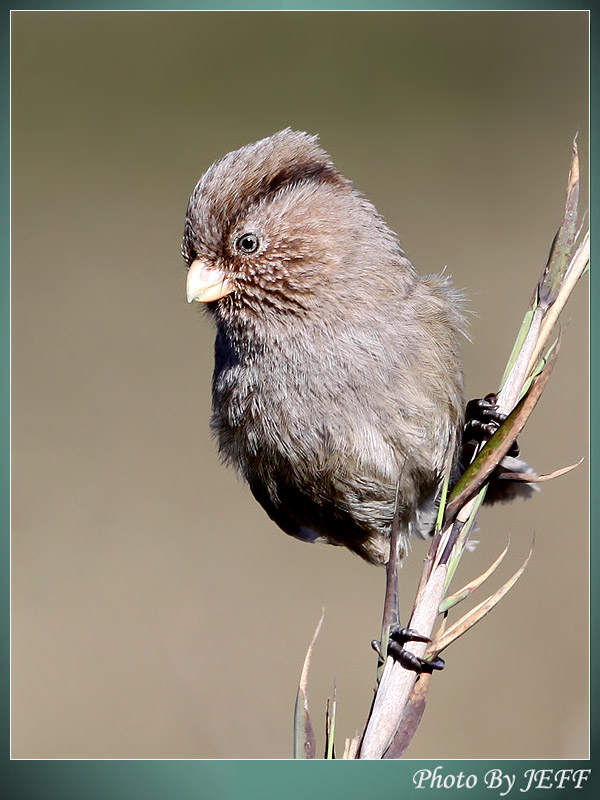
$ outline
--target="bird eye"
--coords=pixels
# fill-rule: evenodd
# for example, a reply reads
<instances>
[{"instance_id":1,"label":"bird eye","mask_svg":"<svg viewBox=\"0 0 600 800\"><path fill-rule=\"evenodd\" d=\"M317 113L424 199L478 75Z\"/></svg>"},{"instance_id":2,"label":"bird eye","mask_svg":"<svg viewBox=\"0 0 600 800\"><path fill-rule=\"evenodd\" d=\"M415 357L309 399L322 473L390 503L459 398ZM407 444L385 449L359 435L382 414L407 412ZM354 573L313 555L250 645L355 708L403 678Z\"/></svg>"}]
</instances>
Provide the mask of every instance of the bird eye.
<instances>
[{"instance_id":1,"label":"bird eye","mask_svg":"<svg viewBox=\"0 0 600 800\"><path fill-rule=\"evenodd\" d=\"M256 235L247 233L237 239L236 244L236 248L241 252L245 254L251 254L257 251L259 247L259 240Z\"/></svg>"}]
</instances>

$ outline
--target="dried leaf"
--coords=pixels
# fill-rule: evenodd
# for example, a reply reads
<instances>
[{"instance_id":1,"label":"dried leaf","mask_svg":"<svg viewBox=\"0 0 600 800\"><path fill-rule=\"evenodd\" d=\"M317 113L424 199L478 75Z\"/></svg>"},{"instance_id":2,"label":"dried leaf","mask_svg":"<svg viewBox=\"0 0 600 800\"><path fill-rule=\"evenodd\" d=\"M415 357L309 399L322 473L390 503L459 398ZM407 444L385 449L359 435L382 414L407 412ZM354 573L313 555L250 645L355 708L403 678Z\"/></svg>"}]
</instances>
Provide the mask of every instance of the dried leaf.
<instances>
[{"instance_id":1,"label":"dried leaf","mask_svg":"<svg viewBox=\"0 0 600 800\"><path fill-rule=\"evenodd\" d=\"M315 642L320 631L324 618L324 609L313 636L305 657L296 699L294 717L294 758L299 759L316 759L316 740L308 709L307 688L308 672Z\"/></svg>"},{"instance_id":2,"label":"dried leaf","mask_svg":"<svg viewBox=\"0 0 600 800\"><path fill-rule=\"evenodd\" d=\"M545 344L574 288L589 264L590 254L589 230L572 257L565 276L554 301L550 307L546 310L540 327L538 340L530 355L527 365L527 374L532 371L545 346Z\"/></svg>"},{"instance_id":3,"label":"dried leaf","mask_svg":"<svg viewBox=\"0 0 600 800\"><path fill-rule=\"evenodd\" d=\"M576 140L574 140L572 160L568 180L567 195L563 220L554 240L546 267L538 285L538 297L540 305L546 308L552 304L556 298L570 262L570 254L577 235L578 200L579 196L579 167L578 150Z\"/></svg>"},{"instance_id":4,"label":"dried leaf","mask_svg":"<svg viewBox=\"0 0 600 800\"><path fill-rule=\"evenodd\" d=\"M536 483L548 481L561 476L577 468L583 462L584 458L582 458L577 463L554 471L555 472L539 475L532 473L501 472L495 476L495 479L499 479L517 481L532 483Z\"/></svg>"},{"instance_id":5,"label":"dried leaf","mask_svg":"<svg viewBox=\"0 0 600 800\"><path fill-rule=\"evenodd\" d=\"M441 637L435 640L428 650L428 654L437 655L470 629L494 608L498 603L514 585L520 577L528 564L533 552L533 545L525 561L516 573L496 592L471 610L455 623L447 629Z\"/></svg>"},{"instance_id":6,"label":"dried leaf","mask_svg":"<svg viewBox=\"0 0 600 800\"><path fill-rule=\"evenodd\" d=\"M397 759L402 756L410 744L419 725L426 706L426 698L432 674L422 673L414 687L409 700L407 704L405 713L402 719L402 724L389 747L383 755L383 759Z\"/></svg>"},{"instance_id":7,"label":"dried leaf","mask_svg":"<svg viewBox=\"0 0 600 800\"><path fill-rule=\"evenodd\" d=\"M345 745L342 757L342 759L347 760L351 760L356 759L361 740L361 736L356 736L350 739L348 737L345 741Z\"/></svg>"},{"instance_id":8,"label":"dried leaf","mask_svg":"<svg viewBox=\"0 0 600 800\"><path fill-rule=\"evenodd\" d=\"M444 613L456 605L470 595L475 590L481 586L493 573L502 561L508 551L510 541L499 556L486 571L459 590L451 595L445 598L440 605L440 613Z\"/></svg>"}]
</instances>

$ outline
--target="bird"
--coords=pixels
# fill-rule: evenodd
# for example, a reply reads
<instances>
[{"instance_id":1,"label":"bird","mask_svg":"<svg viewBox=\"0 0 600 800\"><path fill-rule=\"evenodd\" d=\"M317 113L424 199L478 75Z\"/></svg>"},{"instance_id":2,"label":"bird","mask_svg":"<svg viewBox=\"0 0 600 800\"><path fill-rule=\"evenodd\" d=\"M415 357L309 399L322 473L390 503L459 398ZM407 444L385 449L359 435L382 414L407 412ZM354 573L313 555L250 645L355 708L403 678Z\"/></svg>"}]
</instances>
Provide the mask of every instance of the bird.
<instances>
[{"instance_id":1,"label":"bird","mask_svg":"<svg viewBox=\"0 0 600 800\"><path fill-rule=\"evenodd\" d=\"M420 275L406 255L399 240L372 203L338 170L316 136L288 128L226 154L207 169L191 193L185 219L182 254L187 266L187 300L202 304L216 324L211 423L222 461L236 469L270 518L286 533L300 540L343 546L372 564L385 564L389 560L391 530L395 514L401 535L401 556L406 554L411 534L426 537L433 532L442 481L447 471L459 474L465 410L461 341L467 334L465 298L446 275Z\"/></svg>"}]
</instances>

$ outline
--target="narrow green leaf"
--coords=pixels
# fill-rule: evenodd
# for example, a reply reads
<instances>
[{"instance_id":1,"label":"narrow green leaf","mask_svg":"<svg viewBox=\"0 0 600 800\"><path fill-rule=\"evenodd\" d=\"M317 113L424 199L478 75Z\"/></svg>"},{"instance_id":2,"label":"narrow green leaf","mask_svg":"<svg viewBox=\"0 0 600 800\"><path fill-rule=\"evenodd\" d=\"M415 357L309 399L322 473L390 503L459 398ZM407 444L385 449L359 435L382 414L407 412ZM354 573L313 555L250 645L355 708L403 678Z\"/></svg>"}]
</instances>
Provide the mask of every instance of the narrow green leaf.
<instances>
[{"instance_id":1,"label":"narrow green leaf","mask_svg":"<svg viewBox=\"0 0 600 800\"><path fill-rule=\"evenodd\" d=\"M450 476L450 467L446 471L442 487L439 506L434 531L434 533L438 533L441 529L444 517L447 499Z\"/></svg>"},{"instance_id":2,"label":"narrow green leaf","mask_svg":"<svg viewBox=\"0 0 600 800\"><path fill-rule=\"evenodd\" d=\"M530 328L534 313L537 306L537 293L535 293L529 308L524 317L504 372L500 384L500 389L502 389L517 359Z\"/></svg>"},{"instance_id":3,"label":"narrow green leaf","mask_svg":"<svg viewBox=\"0 0 600 800\"><path fill-rule=\"evenodd\" d=\"M480 491L475 502L468 519L464 525L454 546L448 562L447 571L444 588L444 594L446 593L462 557L468 537L473 526L479 509L482 504L488 487L483 487Z\"/></svg>"},{"instance_id":4,"label":"narrow green leaf","mask_svg":"<svg viewBox=\"0 0 600 800\"><path fill-rule=\"evenodd\" d=\"M561 337L558 337L550 346L546 352L538 361L524 385L518 400L520 400L527 394L534 378L542 372L552 353L555 348L559 343Z\"/></svg>"},{"instance_id":5,"label":"narrow green leaf","mask_svg":"<svg viewBox=\"0 0 600 800\"><path fill-rule=\"evenodd\" d=\"M327 704L326 719L326 736L325 759L335 759L334 745L335 733L336 712L337 708L336 691L336 687L334 683L333 693L331 703L328 698Z\"/></svg>"}]
</instances>

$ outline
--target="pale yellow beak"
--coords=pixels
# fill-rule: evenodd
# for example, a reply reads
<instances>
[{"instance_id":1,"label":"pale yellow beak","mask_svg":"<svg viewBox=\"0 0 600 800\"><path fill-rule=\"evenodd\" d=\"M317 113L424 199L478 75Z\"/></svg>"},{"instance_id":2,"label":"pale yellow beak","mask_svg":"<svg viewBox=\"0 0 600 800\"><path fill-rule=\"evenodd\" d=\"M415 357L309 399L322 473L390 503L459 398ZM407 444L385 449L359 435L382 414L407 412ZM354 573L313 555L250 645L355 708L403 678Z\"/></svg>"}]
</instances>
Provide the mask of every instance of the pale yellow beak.
<instances>
[{"instance_id":1,"label":"pale yellow beak","mask_svg":"<svg viewBox=\"0 0 600 800\"><path fill-rule=\"evenodd\" d=\"M210 302L219 299L233 291L234 286L224 272L214 267L208 267L201 260L197 259L191 264L188 272L186 289L188 302Z\"/></svg>"}]
</instances>

